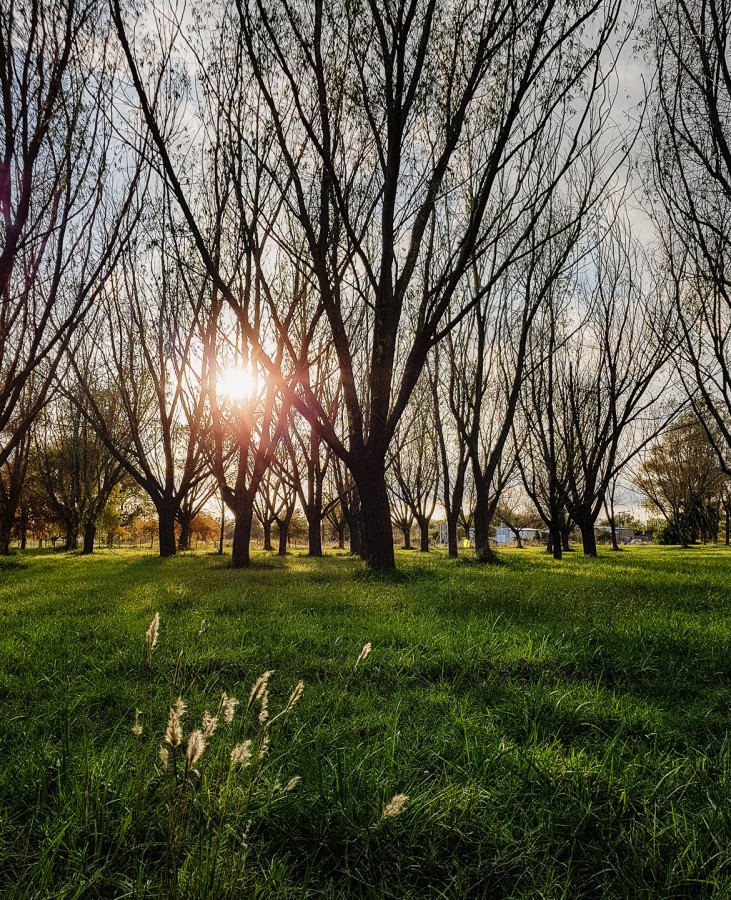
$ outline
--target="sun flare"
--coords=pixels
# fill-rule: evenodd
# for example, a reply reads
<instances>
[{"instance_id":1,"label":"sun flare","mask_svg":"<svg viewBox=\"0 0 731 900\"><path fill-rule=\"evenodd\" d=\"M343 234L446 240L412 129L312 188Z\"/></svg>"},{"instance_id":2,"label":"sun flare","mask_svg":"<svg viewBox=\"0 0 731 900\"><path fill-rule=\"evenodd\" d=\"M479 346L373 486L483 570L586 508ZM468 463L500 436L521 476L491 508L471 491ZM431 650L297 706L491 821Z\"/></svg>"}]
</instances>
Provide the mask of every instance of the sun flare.
<instances>
[{"instance_id":1,"label":"sun flare","mask_svg":"<svg viewBox=\"0 0 731 900\"><path fill-rule=\"evenodd\" d=\"M257 378L250 365L243 367L229 367L223 370L219 382L219 393L235 401L250 400L257 390Z\"/></svg>"}]
</instances>

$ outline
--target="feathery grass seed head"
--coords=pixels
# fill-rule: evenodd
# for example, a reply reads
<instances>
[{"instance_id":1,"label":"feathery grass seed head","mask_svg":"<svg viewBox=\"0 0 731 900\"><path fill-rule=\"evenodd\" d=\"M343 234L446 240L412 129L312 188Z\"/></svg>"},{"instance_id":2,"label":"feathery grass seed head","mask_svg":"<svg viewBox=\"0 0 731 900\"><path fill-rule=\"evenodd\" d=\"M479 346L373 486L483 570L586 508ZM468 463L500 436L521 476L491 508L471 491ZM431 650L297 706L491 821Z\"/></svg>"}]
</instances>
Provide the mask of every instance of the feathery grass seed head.
<instances>
[{"instance_id":1,"label":"feathery grass seed head","mask_svg":"<svg viewBox=\"0 0 731 900\"><path fill-rule=\"evenodd\" d=\"M254 702L261 698L264 693L267 689L268 683L274 672L273 670L268 670L258 677L253 684L250 694L247 706L247 710L250 709Z\"/></svg>"},{"instance_id":2,"label":"feathery grass seed head","mask_svg":"<svg viewBox=\"0 0 731 900\"><path fill-rule=\"evenodd\" d=\"M407 794L395 794L392 798L383 808L380 821L400 815L404 810L409 798Z\"/></svg>"},{"instance_id":3,"label":"feathery grass seed head","mask_svg":"<svg viewBox=\"0 0 731 900\"><path fill-rule=\"evenodd\" d=\"M148 665L151 665L152 653L157 643L158 639L160 620L159 612L156 612L146 632L146 656Z\"/></svg>"},{"instance_id":4,"label":"feathery grass seed head","mask_svg":"<svg viewBox=\"0 0 731 900\"><path fill-rule=\"evenodd\" d=\"M226 692L223 691L220 706L220 710L225 723L229 724L233 721L235 709L239 702L235 697L229 697Z\"/></svg>"},{"instance_id":5,"label":"feathery grass seed head","mask_svg":"<svg viewBox=\"0 0 731 900\"><path fill-rule=\"evenodd\" d=\"M141 737L143 733L143 727L139 720L140 715L140 711L138 708L135 713L135 720L134 724L131 729L132 732L135 737Z\"/></svg>"},{"instance_id":6,"label":"feathery grass seed head","mask_svg":"<svg viewBox=\"0 0 731 900\"><path fill-rule=\"evenodd\" d=\"M366 659L372 650L372 644L368 641L362 648L358 657L355 664L355 668L360 663Z\"/></svg>"},{"instance_id":7,"label":"feathery grass seed head","mask_svg":"<svg viewBox=\"0 0 731 900\"><path fill-rule=\"evenodd\" d=\"M188 740L187 749L187 758L188 766L191 767L195 765L201 757L206 747L206 742L203 733L199 730L195 730L191 734Z\"/></svg>"},{"instance_id":8,"label":"feathery grass seed head","mask_svg":"<svg viewBox=\"0 0 731 900\"><path fill-rule=\"evenodd\" d=\"M179 712L180 702L174 707L170 707L168 722L165 734L165 742L172 747L178 747L182 741L183 737L181 722L181 713Z\"/></svg>"},{"instance_id":9,"label":"feathery grass seed head","mask_svg":"<svg viewBox=\"0 0 731 900\"><path fill-rule=\"evenodd\" d=\"M159 749L159 757L164 771L168 770L169 762L169 749L162 744Z\"/></svg>"},{"instance_id":10,"label":"feathery grass seed head","mask_svg":"<svg viewBox=\"0 0 731 900\"><path fill-rule=\"evenodd\" d=\"M285 710L291 710L301 698L303 694L304 690L304 682L300 680L297 684L289 698Z\"/></svg>"},{"instance_id":11,"label":"feathery grass seed head","mask_svg":"<svg viewBox=\"0 0 731 900\"><path fill-rule=\"evenodd\" d=\"M205 739L210 739L216 731L218 723L218 716L213 716L207 711L205 711L202 720L202 732Z\"/></svg>"},{"instance_id":12,"label":"feathery grass seed head","mask_svg":"<svg viewBox=\"0 0 731 900\"><path fill-rule=\"evenodd\" d=\"M252 740L247 740L235 746L231 752L231 768L239 767L243 769L247 767L250 763L252 758L252 753L251 748L252 744Z\"/></svg>"}]
</instances>

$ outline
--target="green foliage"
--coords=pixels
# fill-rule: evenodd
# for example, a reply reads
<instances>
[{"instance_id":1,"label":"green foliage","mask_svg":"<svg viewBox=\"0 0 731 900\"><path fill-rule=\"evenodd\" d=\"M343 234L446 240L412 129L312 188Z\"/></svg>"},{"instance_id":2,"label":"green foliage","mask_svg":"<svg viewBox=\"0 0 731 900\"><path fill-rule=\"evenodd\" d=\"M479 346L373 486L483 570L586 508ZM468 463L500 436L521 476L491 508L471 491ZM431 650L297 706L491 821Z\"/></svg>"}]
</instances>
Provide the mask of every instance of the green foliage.
<instances>
[{"instance_id":1,"label":"green foliage","mask_svg":"<svg viewBox=\"0 0 731 900\"><path fill-rule=\"evenodd\" d=\"M105 552L90 558L24 554L22 568L0 571L0 694L4 719L0 776L0 895L11 897L391 897L726 896L731 877L731 801L730 553L719 547L686 551L652 546L590 561L576 554L558 564L539 550L502 552L503 566L484 568L431 555L400 554L398 580L375 580L346 554L319 559L258 555L250 572L228 570L225 559L194 553L166 560L138 551ZM186 737L229 691L245 703L251 683L263 670L277 670L270 684L273 714L285 706L292 686L301 677L307 686L295 713L278 720L260 782L248 807L238 782L219 831L223 777L232 746L258 727L250 712L214 735L197 769L190 807L180 807L171 768L164 772L157 754L177 695L187 700ZM162 624L148 668L143 635L157 610ZM410 797L402 815L381 821L383 806L400 792ZM169 851L183 809L187 809L181 852L172 866ZM374 650L355 670L354 663L366 640ZM294 774L302 779L296 792L278 790ZM131 733L138 708L144 736Z\"/></svg>"}]
</instances>

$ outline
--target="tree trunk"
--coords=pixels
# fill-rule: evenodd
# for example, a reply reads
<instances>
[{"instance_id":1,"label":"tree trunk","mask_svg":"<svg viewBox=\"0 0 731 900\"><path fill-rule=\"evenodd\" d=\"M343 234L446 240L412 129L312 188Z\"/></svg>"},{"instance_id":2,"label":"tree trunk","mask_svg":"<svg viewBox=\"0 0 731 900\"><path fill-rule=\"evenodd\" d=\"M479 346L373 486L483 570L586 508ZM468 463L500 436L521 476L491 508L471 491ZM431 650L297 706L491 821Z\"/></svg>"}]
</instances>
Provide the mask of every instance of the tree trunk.
<instances>
[{"instance_id":1,"label":"tree trunk","mask_svg":"<svg viewBox=\"0 0 731 900\"><path fill-rule=\"evenodd\" d=\"M354 509L351 514L351 518L348 524L349 530L349 545L350 553L354 555L363 556L362 520L359 509Z\"/></svg>"},{"instance_id":2,"label":"tree trunk","mask_svg":"<svg viewBox=\"0 0 731 900\"><path fill-rule=\"evenodd\" d=\"M68 552L78 550L78 523L72 520L66 521L66 531L64 549Z\"/></svg>"},{"instance_id":3,"label":"tree trunk","mask_svg":"<svg viewBox=\"0 0 731 900\"><path fill-rule=\"evenodd\" d=\"M612 550L617 552L621 550L620 549L617 538L617 531L614 516L609 517L610 532L612 549Z\"/></svg>"},{"instance_id":4,"label":"tree trunk","mask_svg":"<svg viewBox=\"0 0 731 900\"><path fill-rule=\"evenodd\" d=\"M190 549L191 537L191 516L186 513L181 513L179 516L180 532L178 543L178 550L185 551Z\"/></svg>"},{"instance_id":5,"label":"tree trunk","mask_svg":"<svg viewBox=\"0 0 731 900\"><path fill-rule=\"evenodd\" d=\"M377 463L363 466L352 473L358 487L362 517L363 532L362 537L362 555L369 569L383 573L395 572L395 560L389 500L386 481L384 461L380 459Z\"/></svg>"},{"instance_id":6,"label":"tree trunk","mask_svg":"<svg viewBox=\"0 0 731 900\"><path fill-rule=\"evenodd\" d=\"M83 545L82 553L86 555L93 554L94 550L96 531L96 525L93 521L85 522L84 530Z\"/></svg>"},{"instance_id":7,"label":"tree trunk","mask_svg":"<svg viewBox=\"0 0 731 900\"><path fill-rule=\"evenodd\" d=\"M411 528L408 524L403 524L399 526L403 536L403 550L412 550L411 539Z\"/></svg>"},{"instance_id":8,"label":"tree trunk","mask_svg":"<svg viewBox=\"0 0 731 900\"><path fill-rule=\"evenodd\" d=\"M308 518L308 555L312 557L323 557L322 542L322 535L319 516L314 512Z\"/></svg>"},{"instance_id":9,"label":"tree trunk","mask_svg":"<svg viewBox=\"0 0 731 900\"><path fill-rule=\"evenodd\" d=\"M447 534L448 556L451 558L458 558L458 515L456 512L447 517Z\"/></svg>"},{"instance_id":10,"label":"tree trunk","mask_svg":"<svg viewBox=\"0 0 731 900\"><path fill-rule=\"evenodd\" d=\"M552 552L554 560L561 560L563 552L562 539L562 531L560 526L552 524L550 530L549 546L548 549Z\"/></svg>"},{"instance_id":11,"label":"tree trunk","mask_svg":"<svg viewBox=\"0 0 731 900\"><path fill-rule=\"evenodd\" d=\"M561 540L561 544L563 552L570 552L571 550L569 539L570 539L570 533L571 529L569 525L560 525Z\"/></svg>"},{"instance_id":12,"label":"tree trunk","mask_svg":"<svg viewBox=\"0 0 731 900\"><path fill-rule=\"evenodd\" d=\"M164 558L174 556L176 552L175 519L175 513L172 504L162 502L156 506L158 518L159 555Z\"/></svg>"},{"instance_id":13,"label":"tree trunk","mask_svg":"<svg viewBox=\"0 0 731 900\"><path fill-rule=\"evenodd\" d=\"M223 555L225 532L225 507L222 501L222 507L219 532L219 537L217 553L219 555Z\"/></svg>"},{"instance_id":14,"label":"tree trunk","mask_svg":"<svg viewBox=\"0 0 731 900\"><path fill-rule=\"evenodd\" d=\"M473 519L475 538L475 552L477 561L481 563L493 563L497 561L497 557L490 545L489 536L489 506L487 493L478 486L476 493L476 502Z\"/></svg>"},{"instance_id":15,"label":"tree trunk","mask_svg":"<svg viewBox=\"0 0 731 900\"><path fill-rule=\"evenodd\" d=\"M234 514L234 534L231 546L231 560L230 565L232 569L247 569L251 564L251 528L254 516L254 501L248 497L244 497L239 501L238 508Z\"/></svg>"},{"instance_id":16,"label":"tree trunk","mask_svg":"<svg viewBox=\"0 0 731 900\"><path fill-rule=\"evenodd\" d=\"M419 521L420 537L420 552L429 552L430 548L429 533L429 520L424 519Z\"/></svg>"},{"instance_id":17,"label":"tree trunk","mask_svg":"<svg viewBox=\"0 0 731 900\"><path fill-rule=\"evenodd\" d=\"M278 524L279 532L278 555L283 557L287 555L287 549L289 534L290 519L288 517L287 519Z\"/></svg>"},{"instance_id":18,"label":"tree trunk","mask_svg":"<svg viewBox=\"0 0 731 900\"><path fill-rule=\"evenodd\" d=\"M5 556L9 555L10 549L12 526L12 519L8 519L4 517L4 518L0 520L0 555Z\"/></svg>"},{"instance_id":19,"label":"tree trunk","mask_svg":"<svg viewBox=\"0 0 731 900\"><path fill-rule=\"evenodd\" d=\"M731 535L731 507L725 507L725 542L726 546L729 546Z\"/></svg>"},{"instance_id":20,"label":"tree trunk","mask_svg":"<svg viewBox=\"0 0 731 900\"><path fill-rule=\"evenodd\" d=\"M272 524L271 520L266 520L262 522L263 534L263 551L272 551L271 534L271 528Z\"/></svg>"},{"instance_id":21,"label":"tree trunk","mask_svg":"<svg viewBox=\"0 0 731 900\"><path fill-rule=\"evenodd\" d=\"M345 522L343 521L337 525L337 530L338 550L345 550Z\"/></svg>"},{"instance_id":22,"label":"tree trunk","mask_svg":"<svg viewBox=\"0 0 731 900\"><path fill-rule=\"evenodd\" d=\"M581 516L577 523L579 526L582 538L583 555L594 558L598 557L597 550L596 536L593 523L589 516Z\"/></svg>"}]
</instances>

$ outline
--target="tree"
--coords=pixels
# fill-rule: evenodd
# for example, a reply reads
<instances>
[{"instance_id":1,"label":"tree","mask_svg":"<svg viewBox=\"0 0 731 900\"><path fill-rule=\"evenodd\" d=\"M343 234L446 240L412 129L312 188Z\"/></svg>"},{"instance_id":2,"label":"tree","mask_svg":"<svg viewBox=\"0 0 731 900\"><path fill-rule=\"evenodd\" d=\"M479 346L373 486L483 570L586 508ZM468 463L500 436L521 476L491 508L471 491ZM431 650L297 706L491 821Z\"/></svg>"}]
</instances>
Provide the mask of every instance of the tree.
<instances>
[{"instance_id":1,"label":"tree","mask_svg":"<svg viewBox=\"0 0 731 900\"><path fill-rule=\"evenodd\" d=\"M556 385L557 401L554 406L560 438L566 453L566 508L581 532L584 555L597 556L595 524L615 475L674 418L677 409L665 403L662 413L658 407L661 398L667 398L671 380L663 370L675 343L671 338L668 310L660 292L650 283L645 262L627 221L617 214L584 261L584 269L590 273L583 290L577 291L574 316L581 323L558 352L566 358Z\"/></svg>"},{"instance_id":2,"label":"tree","mask_svg":"<svg viewBox=\"0 0 731 900\"><path fill-rule=\"evenodd\" d=\"M94 552L97 524L114 488L121 478L122 466L110 452L77 403L61 395L41 414L34 430L34 465L37 483L54 515L65 531L65 549L69 551L78 549L79 531L83 532L83 553L89 554Z\"/></svg>"},{"instance_id":3,"label":"tree","mask_svg":"<svg viewBox=\"0 0 731 900\"><path fill-rule=\"evenodd\" d=\"M694 415L686 414L668 429L659 441L650 448L635 479L635 485L646 495L649 507L659 512L670 526L673 536L684 548L699 537L704 540L715 539L717 528L717 500L725 482L713 448L709 441L704 427Z\"/></svg>"},{"instance_id":4,"label":"tree","mask_svg":"<svg viewBox=\"0 0 731 900\"><path fill-rule=\"evenodd\" d=\"M400 423L390 452L389 467L391 478L390 490L397 513L393 519L404 535L405 549L410 549L410 532L412 523L416 522L420 535L420 552L429 552L429 527L435 510L439 488L440 472L439 452L433 411L427 385L422 382L412 400L411 406Z\"/></svg>"},{"instance_id":5,"label":"tree","mask_svg":"<svg viewBox=\"0 0 731 900\"><path fill-rule=\"evenodd\" d=\"M202 352L203 310L202 290L191 292L180 251L171 249L177 240L164 195L159 210L148 217L146 235L138 237L139 244L125 252L108 283L94 319L94 330L79 347L72 362L83 396L80 407L120 466L148 493L158 515L160 556L170 556L176 553L175 524L187 495L210 475L206 456L209 422L206 386L206 360ZM139 259L144 248L144 262Z\"/></svg>"}]
</instances>

